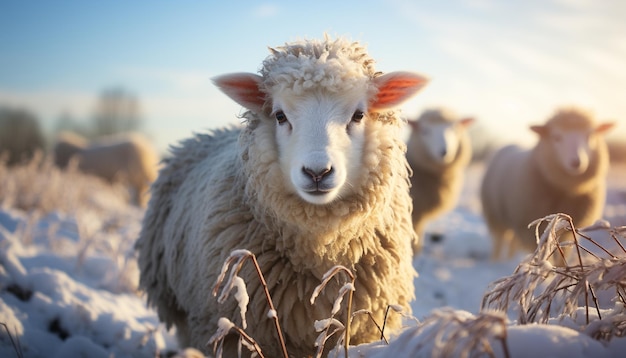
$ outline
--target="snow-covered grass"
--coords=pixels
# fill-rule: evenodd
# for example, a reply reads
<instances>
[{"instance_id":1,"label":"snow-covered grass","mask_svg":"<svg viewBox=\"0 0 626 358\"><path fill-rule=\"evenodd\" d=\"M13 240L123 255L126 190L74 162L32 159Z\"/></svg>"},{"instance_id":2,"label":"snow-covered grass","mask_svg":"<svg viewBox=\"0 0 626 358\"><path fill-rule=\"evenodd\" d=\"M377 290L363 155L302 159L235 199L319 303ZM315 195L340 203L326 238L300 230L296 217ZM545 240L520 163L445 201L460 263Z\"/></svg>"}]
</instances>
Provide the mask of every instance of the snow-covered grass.
<instances>
[{"instance_id":1,"label":"snow-covered grass","mask_svg":"<svg viewBox=\"0 0 626 358\"><path fill-rule=\"evenodd\" d=\"M139 231L143 212L128 203L128 196L123 188L110 186L96 178L81 174L75 170L60 171L48 160L38 158L26 166L7 168L0 165L0 322L6 324L6 329L0 326L0 357L10 357L18 355L11 343L11 337L18 340L24 357L65 357L154 356L159 352L175 346L174 340L159 323L154 311L146 307L145 300L137 291L139 275L133 246Z\"/></svg>"},{"instance_id":2,"label":"snow-covered grass","mask_svg":"<svg viewBox=\"0 0 626 358\"><path fill-rule=\"evenodd\" d=\"M612 257L581 236L581 245L600 256L596 258L585 253L584 268L575 257L568 268L555 268L539 257L520 255L509 261L496 263L489 261L491 243L481 216L476 194L483 167L469 168L464 193L456 210L428 224L424 252L413 261L420 275L415 279L416 297L412 304L413 315L420 323L407 319L407 328L400 334L381 341L349 348L349 357L482 356L511 357L529 356L580 357L619 357L626 349L626 309L622 301L626 284L625 254L618 244L624 241L620 225L626 225L626 170L615 170L609 180L609 196L605 212L609 225L600 225L580 232L616 255ZM60 171L41 157L27 166L8 168L0 166L0 357L41 357L143 357L166 356L178 351L179 356L198 356L196 351L178 349L172 332L159 323L156 313L145 305L145 297L137 291L138 273L133 245L140 229L143 210L129 204L126 191L74 171ZM231 282L240 305L245 303L245 283L235 279L236 273ZM566 218L553 217L555 229L567 227ZM344 357L344 347L337 347L329 356ZM276 319L268 306L268 319ZM340 325L346 318L335 317ZM214 299L209 291L206 299Z\"/></svg>"}]
</instances>

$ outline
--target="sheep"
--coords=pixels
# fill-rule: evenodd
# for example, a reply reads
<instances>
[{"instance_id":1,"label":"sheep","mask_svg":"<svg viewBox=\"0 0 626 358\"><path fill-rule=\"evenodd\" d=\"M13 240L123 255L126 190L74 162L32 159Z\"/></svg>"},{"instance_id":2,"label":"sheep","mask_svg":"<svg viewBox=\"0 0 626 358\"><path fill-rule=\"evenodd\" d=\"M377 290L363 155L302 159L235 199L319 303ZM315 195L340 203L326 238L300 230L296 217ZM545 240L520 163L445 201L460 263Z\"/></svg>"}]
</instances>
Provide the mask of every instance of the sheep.
<instances>
[{"instance_id":1,"label":"sheep","mask_svg":"<svg viewBox=\"0 0 626 358\"><path fill-rule=\"evenodd\" d=\"M411 225L408 168L405 156L406 147L400 135L401 121L395 108L414 95L428 80L423 76L408 72L391 72L384 75L374 69L374 61L358 42L326 36L320 40L298 40L270 50L270 54L263 62L259 75L248 73L227 74L214 78L215 85L233 100L247 109L243 128L231 127L196 135L173 147L151 189L152 194L136 246L140 271L140 286L167 326L176 326L180 347L191 346L207 352L206 342L215 331L220 317L241 322L236 303L217 304L210 294L222 264L234 249L247 249L256 255L271 294L290 354L297 357L315 354L315 320L328 318L339 286L327 287L312 307L308 299L326 271L340 263L356 273L354 309L368 309L381 324L387 304L397 304L410 313L409 303L414 297L414 270L409 245L415 234ZM272 320L267 317L268 307L253 269L245 267L240 275L246 283L250 298L248 313L248 332L260 345L266 356L280 356ZM352 344L379 339L380 335L364 315L357 315L352 324ZM399 328L402 319L391 314L386 325L392 331ZM225 341L225 349L234 354L236 337ZM337 316L346 317L345 307Z\"/></svg>"},{"instance_id":2,"label":"sheep","mask_svg":"<svg viewBox=\"0 0 626 358\"><path fill-rule=\"evenodd\" d=\"M127 184L132 190L134 203L142 207L146 207L149 197L149 186L157 177L159 157L153 145L143 136L137 133L129 133L103 137L91 143L77 134L69 133L61 133L53 149L56 164L62 168L66 167L72 158L76 158L78 168L83 172L97 176L111 183L120 182Z\"/></svg>"},{"instance_id":3,"label":"sheep","mask_svg":"<svg viewBox=\"0 0 626 358\"><path fill-rule=\"evenodd\" d=\"M53 148L54 164L63 169L68 166L73 157L77 156L80 152L88 146L88 142L87 139L73 132L67 132L65 131L58 134Z\"/></svg>"},{"instance_id":4,"label":"sheep","mask_svg":"<svg viewBox=\"0 0 626 358\"><path fill-rule=\"evenodd\" d=\"M417 235L417 241L412 242L415 255L420 252L423 241L424 225L431 219L453 208L457 201L462 188L464 171L472 158L472 150L470 140L466 130L474 121L472 117L460 118L456 117L450 110L440 109L430 109L423 112L417 120L408 120L411 130L407 145L407 159L412 171L410 193L413 205L412 218L413 225Z\"/></svg>"},{"instance_id":5,"label":"sheep","mask_svg":"<svg viewBox=\"0 0 626 358\"><path fill-rule=\"evenodd\" d=\"M612 122L597 124L589 113L579 108L560 108L544 125L534 125L530 127L540 138L532 149L524 149L515 145L509 145L496 152L486 169L481 185L481 200L484 217L494 243L492 259L499 260L508 248L507 257L512 257L518 250L533 251L537 248L534 228L527 227L533 221L550 214L563 213L570 215L577 227L590 225L601 217L606 195L606 177L609 165L608 150L603 136L614 126ZM563 264L562 257L554 254L553 262L559 265Z\"/></svg>"}]
</instances>

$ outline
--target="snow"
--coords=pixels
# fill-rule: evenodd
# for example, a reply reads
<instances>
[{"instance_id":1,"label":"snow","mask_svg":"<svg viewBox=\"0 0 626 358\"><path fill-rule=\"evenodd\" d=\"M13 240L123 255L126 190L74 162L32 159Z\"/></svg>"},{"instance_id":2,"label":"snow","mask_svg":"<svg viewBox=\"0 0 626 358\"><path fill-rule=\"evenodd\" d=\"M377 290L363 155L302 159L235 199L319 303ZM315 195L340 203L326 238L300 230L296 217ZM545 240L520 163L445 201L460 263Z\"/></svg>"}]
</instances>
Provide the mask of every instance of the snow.
<instances>
[{"instance_id":1,"label":"snow","mask_svg":"<svg viewBox=\"0 0 626 358\"><path fill-rule=\"evenodd\" d=\"M156 312L147 306L145 297L137 289L139 275L133 246L140 229L143 210L130 206L124 206L105 196L98 196L92 200L106 210L84 210L71 215L59 210L44 215L9 207L0 208L0 324L0 357L16 357L20 351L24 357L151 357L178 352L178 356L197 356L197 352L177 347L174 328L169 330L159 322ZM407 319L407 327L400 335L389 337L389 346L379 341L350 348L349 357L397 357L430 356L435 352L460 355L470 342L461 329L470 323L485 331L484 337L497 357L505 357L501 336L506 335L506 344L511 357L532 356L569 357L617 357L626 352L626 338L603 340L591 337L605 325L625 324L626 310L623 304L608 300L601 313L604 320L597 320L597 313L591 312L596 319L584 329L584 310L580 307L573 317L552 317L549 324L518 325L514 308L507 313L481 312L482 299L490 284L500 278L511 275L525 255L521 254L505 262L490 262L491 242L480 214L480 206L476 194L482 172L480 167L468 170L465 190L456 209L429 224L423 253L413 261L420 277L415 278L415 299L412 303L412 315L420 321L420 325ZM622 173L612 179L604 218L612 227L626 225L626 189ZM240 305L246 302L245 284L235 279ZM322 329L333 321L318 321ZM547 261L539 270L552 270ZM337 348L333 353L343 357L343 349ZM233 323L223 322L221 329L227 329ZM597 227L607 227L607 222L599 222ZM11 338L18 342L19 347L14 347ZM276 313L268 311L268 318Z\"/></svg>"}]
</instances>

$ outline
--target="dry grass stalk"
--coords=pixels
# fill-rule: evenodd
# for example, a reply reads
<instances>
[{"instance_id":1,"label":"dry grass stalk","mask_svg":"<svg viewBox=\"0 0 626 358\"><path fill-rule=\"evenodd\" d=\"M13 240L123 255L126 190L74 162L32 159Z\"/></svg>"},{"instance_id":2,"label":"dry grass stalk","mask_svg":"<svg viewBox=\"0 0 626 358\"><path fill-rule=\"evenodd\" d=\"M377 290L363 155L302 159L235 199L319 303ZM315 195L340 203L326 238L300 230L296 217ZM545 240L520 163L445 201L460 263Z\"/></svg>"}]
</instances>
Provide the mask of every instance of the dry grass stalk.
<instances>
[{"instance_id":1,"label":"dry grass stalk","mask_svg":"<svg viewBox=\"0 0 626 358\"><path fill-rule=\"evenodd\" d=\"M258 343L241 328L237 326L232 322L226 318L223 317L218 320L218 328L215 334L208 340L207 345L213 345L213 350L216 357L219 358L223 356L223 344L227 335L234 331L239 335L239 357L241 357L241 346L244 345L252 353L252 357L256 357L265 358Z\"/></svg>"},{"instance_id":2,"label":"dry grass stalk","mask_svg":"<svg viewBox=\"0 0 626 358\"><path fill-rule=\"evenodd\" d=\"M350 327L352 315L352 302L354 289L355 277L351 271L341 264L333 267L325 273L320 284L315 288L310 300L313 305L319 294L326 286L331 279L342 272L350 279L340 289L337 297L334 303L330 318L328 319L316 322L316 331L322 331L316 342L317 348L318 346L316 357L320 357L324 348L324 344L333 334L339 332L342 328L344 332L344 339L343 339L345 355L347 358L350 338ZM335 314L339 311L343 298L347 292L348 298L346 314L346 324L339 326L334 318ZM335 327L331 333L329 334L330 329ZM341 340L337 343L340 344Z\"/></svg>"},{"instance_id":3,"label":"dry grass stalk","mask_svg":"<svg viewBox=\"0 0 626 358\"><path fill-rule=\"evenodd\" d=\"M23 350L19 340L16 336L15 340L14 338L10 331L8 327L4 322L0 322L0 323L4 328L8 335L13 348L18 358L23 358L24 356Z\"/></svg>"},{"instance_id":4,"label":"dry grass stalk","mask_svg":"<svg viewBox=\"0 0 626 358\"><path fill-rule=\"evenodd\" d=\"M0 206L16 208L28 212L37 211L44 214L57 211L74 214L82 210L87 206L92 210L97 210L103 214L109 207L100 207L94 201L94 193L105 193L111 198L116 198L123 205L127 205L129 201L129 195L126 189L121 185L111 185L98 178L81 173L73 164L63 171L55 166L52 159L44 156L42 152L37 152L29 162L9 167L5 162L0 162Z\"/></svg>"},{"instance_id":5,"label":"dry grass stalk","mask_svg":"<svg viewBox=\"0 0 626 358\"><path fill-rule=\"evenodd\" d=\"M351 315L353 319L356 315L363 314L367 315L378 330L381 334L381 338L379 339L383 340L387 346L389 343L387 339L384 334L384 328L386 321L387 313L389 310L389 306L388 306L382 329L381 327L375 320L371 312L372 311L364 310L364 309L356 311Z\"/></svg>"},{"instance_id":6,"label":"dry grass stalk","mask_svg":"<svg viewBox=\"0 0 626 358\"><path fill-rule=\"evenodd\" d=\"M424 332L421 342L412 354L416 354L428 344L432 342L432 350L429 356L438 357L472 357L485 355L495 358L495 354L490 343L490 339L498 340L501 344L505 358L510 357L507 342L507 318L502 312L494 311L483 311L476 317L465 311L456 311L450 308L443 308L432 312L417 329L415 336Z\"/></svg>"},{"instance_id":7,"label":"dry grass stalk","mask_svg":"<svg viewBox=\"0 0 626 358\"><path fill-rule=\"evenodd\" d=\"M547 323L551 317L573 317L579 306L579 302L584 302L585 314L585 324L589 327L596 327L601 330L591 336L607 337L611 335L620 336L624 334L624 323L614 321L591 324L590 310L594 309L598 319L603 320L596 293L601 291L612 292L615 300L623 304L626 296L626 251L622 242L626 231L625 227L611 228L607 223L599 222L595 225L582 229L576 229L569 215L561 214L554 214L535 221L531 224L537 227L538 246L535 252L524 259L510 276L502 278L492 283L489 290L483 297L482 307L507 311L511 307L518 307L518 322L522 324L533 323ZM617 249L612 249L597 242L587 234L593 231L603 231L609 236ZM562 258L563 266L553 266L549 261L554 254ZM568 245L573 247L573 257L567 257L563 248ZM562 235L572 232L572 241L560 241ZM538 226L544 222L548 223L544 232L539 237ZM607 331L608 326L615 328L611 331Z\"/></svg>"},{"instance_id":8,"label":"dry grass stalk","mask_svg":"<svg viewBox=\"0 0 626 358\"><path fill-rule=\"evenodd\" d=\"M273 319L284 358L288 358L284 337L280 325L273 302L264 277L254 254L247 250L234 250L227 259L223 266L220 274L213 289L213 296L217 296L219 292L218 302L222 303L228 296L238 279L242 281L238 276L243 264L247 259L251 259L263 288L269 307L269 312L268 316ZM233 324L233 329L245 340L239 343L250 343L255 349L259 346L244 331ZM247 305L247 301L243 304L239 300L242 317L244 329L246 324L245 317L245 312L243 306ZM219 288L222 284L231 265L232 269L228 278L220 294ZM222 342L226 334L216 338ZM257 353L262 356L260 349L259 347ZM243 295L243 292L238 293ZM247 293L245 295L247 299Z\"/></svg>"}]
</instances>

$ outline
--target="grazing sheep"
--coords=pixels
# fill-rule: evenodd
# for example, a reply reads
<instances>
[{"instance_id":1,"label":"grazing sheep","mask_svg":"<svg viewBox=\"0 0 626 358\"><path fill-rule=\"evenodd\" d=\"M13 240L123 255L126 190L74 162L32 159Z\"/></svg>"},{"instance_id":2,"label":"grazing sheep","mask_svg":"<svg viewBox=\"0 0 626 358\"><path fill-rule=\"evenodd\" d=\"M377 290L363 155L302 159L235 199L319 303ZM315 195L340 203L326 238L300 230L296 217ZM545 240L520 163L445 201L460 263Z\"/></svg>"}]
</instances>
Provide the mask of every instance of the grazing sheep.
<instances>
[{"instance_id":1,"label":"grazing sheep","mask_svg":"<svg viewBox=\"0 0 626 358\"><path fill-rule=\"evenodd\" d=\"M101 138L90 144L83 138L73 133L61 133L54 148L55 164L62 168L66 167L74 156L78 162L78 168L83 172L100 177L110 182L124 182L132 189L135 203L142 207L146 206L149 196L149 186L156 179L158 167L159 158L152 144L144 137L136 133L130 133Z\"/></svg>"},{"instance_id":2,"label":"grazing sheep","mask_svg":"<svg viewBox=\"0 0 626 358\"><path fill-rule=\"evenodd\" d=\"M322 40L297 41L272 50L262 65L260 75L241 73L218 76L214 82L224 93L247 109L245 129L230 128L197 135L173 148L151 189L152 195L136 247L139 251L140 287L147 291L148 301L157 308L161 320L176 327L181 347L192 346L207 352L206 342L215 332L220 316L242 324L235 301L218 304L210 294L226 258L234 249L247 249L256 255L273 299L290 354L299 357L315 354L314 321L328 318L340 283L326 288L313 306L308 299L326 271L338 264L345 265L356 273L354 309L368 309L381 324L387 304L398 304L410 312L409 302L414 296L410 243L414 235L410 219L409 179L404 144L400 135L401 121L392 109L416 93L427 81L421 76L405 72L394 72L383 75L374 69L374 62L358 43L326 37ZM245 266L240 275L246 283L250 298L247 316L249 334L259 342L266 356L280 356L272 320L267 317L268 306L253 268ZM380 335L364 315L357 315L352 326L352 342L356 344L379 339ZM392 331L401 325L401 317L391 314L386 324ZM232 336L224 343L232 355L237 339ZM337 315L345 318L345 309Z\"/></svg>"},{"instance_id":3,"label":"grazing sheep","mask_svg":"<svg viewBox=\"0 0 626 358\"><path fill-rule=\"evenodd\" d=\"M83 137L72 132L60 132L57 137L53 149L54 159L55 165L63 169L67 167L73 157L77 156L80 152L88 146L88 141Z\"/></svg>"},{"instance_id":4,"label":"grazing sheep","mask_svg":"<svg viewBox=\"0 0 626 358\"><path fill-rule=\"evenodd\" d=\"M545 125L530 126L532 130L539 135L539 142L529 151L513 145L505 147L499 150L489 164L484 176L481 189L481 197L484 216L494 241L493 259L499 259L507 248L509 258L520 248L532 252L536 247L535 228L528 228L529 224L536 219L555 213L564 213L571 216L576 226L588 226L601 217L605 199L605 184L609 161L607 147L603 136L613 127L613 123L596 124L590 115L579 109L560 109ZM555 257L555 263L561 264L561 258Z\"/></svg>"},{"instance_id":5,"label":"grazing sheep","mask_svg":"<svg viewBox=\"0 0 626 358\"><path fill-rule=\"evenodd\" d=\"M410 194L413 202L412 220L417 236L417 240L413 242L414 253L418 253L422 249L424 228L427 221L453 208L459 197L463 182L463 172L471 160L472 152L471 144L466 129L475 120L471 118L458 118L449 111L440 109L426 110L416 121L408 121L412 130L407 145L407 159L412 171Z\"/></svg>"}]
</instances>

